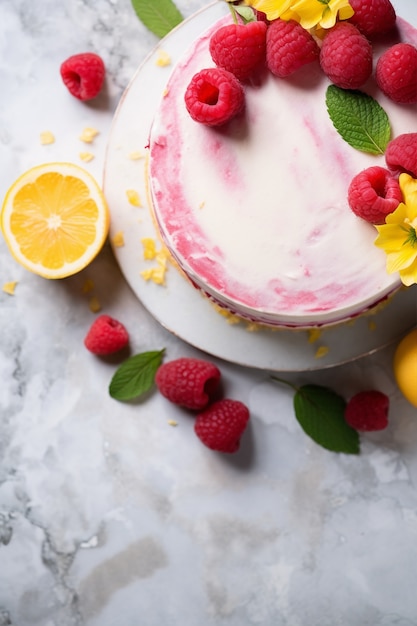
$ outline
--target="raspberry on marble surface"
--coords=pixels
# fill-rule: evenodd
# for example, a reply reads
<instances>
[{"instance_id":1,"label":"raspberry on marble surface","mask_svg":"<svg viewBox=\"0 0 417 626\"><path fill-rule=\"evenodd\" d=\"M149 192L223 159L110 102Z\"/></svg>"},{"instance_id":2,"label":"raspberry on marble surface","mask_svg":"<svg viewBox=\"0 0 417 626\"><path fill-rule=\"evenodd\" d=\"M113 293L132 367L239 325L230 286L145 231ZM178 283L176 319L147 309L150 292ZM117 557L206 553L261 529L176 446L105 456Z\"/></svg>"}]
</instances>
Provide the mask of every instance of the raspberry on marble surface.
<instances>
[{"instance_id":1,"label":"raspberry on marble surface","mask_svg":"<svg viewBox=\"0 0 417 626\"><path fill-rule=\"evenodd\" d=\"M98 96L102 89L105 77L105 66L103 61L100 56L94 53L88 52L74 55L70 57L61 64L60 69L60 74L65 85L71 94L78 99L85 101L93 99Z\"/></svg>"},{"instance_id":2,"label":"raspberry on marble surface","mask_svg":"<svg viewBox=\"0 0 417 626\"><path fill-rule=\"evenodd\" d=\"M346 406L344 415L347 423L356 430L367 432L382 430L386 428L388 424L389 403L389 399L387 395L377 390L367 390L358 393L351 398Z\"/></svg>"},{"instance_id":3,"label":"raspberry on marble surface","mask_svg":"<svg viewBox=\"0 0 417 626\"><path fill-rule=\"evenodd\" d=\"M250 416L249 411L246 405L239 401L226 398L213 403L204 411L197 416L194 428L196 434L205 446L213 450L225 453L234 453L239 449L241 438L247 426Z\"/></svg>"},{"instance_id":4,"label":"raspberry on marble surface","mask_svg":"<svg viewBox=\"0 0 417 626\"><path fill-rule=\"evenodd\" d=\"M200 359L187 357L183 357L168 362L161 365L156 373L155 382L161 394L166 398L173 403L192 410L201 410L207 406L218 386L221 375L220 371L214 363Z\"/></svg>"},{"instance_id":5,"label":"raspberry on marble surface","mask_svg":"<svg viewBox=\"0 0 417 626\"><path fill-rule=\"evenodd\" d=\"M84 340L85 347L91 352L97 355L109 355L118 352L127 346L129 342L129 335L124 325L117 320L107 315L100 315L92 324Z\"/></svg>"}]
</instances>

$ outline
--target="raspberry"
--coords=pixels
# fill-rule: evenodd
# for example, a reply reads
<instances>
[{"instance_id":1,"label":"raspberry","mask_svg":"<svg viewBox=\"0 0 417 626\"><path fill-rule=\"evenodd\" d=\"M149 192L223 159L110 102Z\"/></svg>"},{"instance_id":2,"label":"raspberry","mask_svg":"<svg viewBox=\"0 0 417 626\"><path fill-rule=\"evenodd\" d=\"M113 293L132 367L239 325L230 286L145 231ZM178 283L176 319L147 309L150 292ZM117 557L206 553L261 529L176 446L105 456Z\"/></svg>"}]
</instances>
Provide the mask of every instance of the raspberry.
<instances>
[{"instance_id":1,"label":"raspberry","mask_svg":"<svg viewBox=\"0 0 417 626\"><path fill-rule=\"evenodd\" d=\"M210 68L202 70L194 75L186 90L185 97L185 101L186 107L190 115L195 121L211 126L223 125L230 120L242 110L244 106L244 93L242 85L236 77L230 72L221 68Z\"/></svg>"},{"instance_id":2,"label":"raspberry","mask_svg":"<svg viewBox=\"0 0 417 626\"><path fill-rule=\"evenodd\" d=\"M344 89L357 89L363 85L370 76L372 72L372 49L371 45L364 35L363 36L354 25L347 22L339 22L334 27L329 30L324 39L320 53L320 63L324 72L331 81L337 86Z\"/></svg>"},{"instance_id":3,"label":"raspberry","mask_svg":"<svg viewBox=\"0 0 417 626\"><path fill-rule=\"evenodd\" d=\"M241 24L232 24L221 27L211 36L209 47L210 53L215 64L220 67L233 73L238 79L243 81L248 79L264 62L265 58L267 24L263 21L253 21L245 25Z\"/></svg>"},{"instance_id":4,"label":"raspberry","mask_svg":"<svg viewBox=\"0 0 417 626\"><path fill-rule=\"evenodd\" d=\"M95 98L101 90L103 85L105 74L105 67L102 59L96 53L81 53L70 57L61 64L60 71L64 83L72 95L81 100L89 100Z\"/></svg>"},{"instance_id":5,"label":"raspberry","mask_svg":"<svg viewBox=\"0 0 417 626\"><path fill-rule=\"evenodd\" d=\"M84 344L89 351L97 355L108 355L119 351L126 347L129 341L129 336L127 331L123 324L107 315L101 315L92 324L84 340Z\"/></svg>"},{"instance_id":6,"label":"raspberry","mask_svg":"<svg viewBox=\"0 0 417 626\"><path fill-rule=\"evenodd\" d=\"M278 18L271 23L268 29L266 39L266 53L267 65L270 71L275 75L281 78L287 77L304 65L312 62L319 58L319 48L313 37L299 24L293 20L287 21Z\"/></svg>"},{"instance_id":7,"label":"raspberry","mask_svg":"<svg viewBox=\"0 0 417 626\"><path fill-rule=\"evenodd\" d=\"M388 170L379 166L374 166L364 170L354 177L351 182L348 189L348 203L353 212L358 216L373 224L383 224L387 215L395 210L403 199L401 190L397 181Z\"/></svg>"},{"instance_id":8,"label":"raspberry","mask_svg":"<svg viewBox=\"0 0 417 626\"><path fill-rule=\"evenodd\" d=\"M385 157L388 168L395 174L399 174L404 172L417 179L417 133L405 133L390 141L385 152Z\"/></svg>"},{"instance_id":9,"label":"raspberry","mask_svg":"<svg viewBox=\"0 0 417 626\"><path fill-rule=\"evenodd\" d=\"M387 427L388 423L389 399L384 393L376 390L369 390L360 392L351 398L345 409L344 416L347 423L353 428L360 431L371 431L382 430Z\"/></svg>"},{"instance_id":10,"label":"raspberry","mask_svg":"<svg viewBox=\"0 0 417 626\"><path fill-rule=\"evenodd\" d=\"M348 21L354 25L367 37L371 37L387 33L394 27L396 20L396 12L390 0L349 0L350 5L354 11L354 15Z\"/></svg>"},{"instance_id":11,"label":"raspberry","mask_svg":"<svg viewBox=\"0 0 417 626\"><path fill-rule=\"evenodd\" d=\"M231 453L235 452L239 449L241 437L247 425L249 418L249 409L241 402L229 399L223 399L214 403L197 416L194 428L197 435L204 445L213 450L226 453Z\"/></svg>"},{"instance_id":12,"label":"raspberry","mask_svg":"<svg viewBox=\"0 0 417 626\"><path fill-rule=\"evenodd\" d=\"M399 43L392 46L382 54L377 63L375 74L376 82L383 93L394 102L404 104L417 103L417 48L410 44L404 43Z\"/></svg>"},{"instance_id":13,"label":"raspberry","mask_svg":"<svg viewBox=\"0 0 417 626\"><path fill-rule=\"evenodd\" d=\"M213 363L199 359L183 357L166 363L160 366L156 373L155 381L160 393L170 401L189 409L196 410L200 410L206 407L218 385L220 380L220 371Z\"/></svg>"}]
</instances>

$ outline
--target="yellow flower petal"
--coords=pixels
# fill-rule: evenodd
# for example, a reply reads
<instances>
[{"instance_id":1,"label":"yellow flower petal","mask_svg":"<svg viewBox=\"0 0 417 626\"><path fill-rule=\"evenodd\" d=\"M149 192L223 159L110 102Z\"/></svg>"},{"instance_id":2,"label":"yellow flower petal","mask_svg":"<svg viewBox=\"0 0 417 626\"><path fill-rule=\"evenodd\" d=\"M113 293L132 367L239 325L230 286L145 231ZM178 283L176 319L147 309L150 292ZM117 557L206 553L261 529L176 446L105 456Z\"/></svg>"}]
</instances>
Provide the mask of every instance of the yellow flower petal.
<instances>
[{"instance_id":1,"label":"yellow flower petal","mask_svg":"<svg viewBox=\"0 0 417 626\"><path fill-rule=\"evenodd\" d=\"M268 20L272 20L276 19L282 15L286 11L290 8L292 0L247 0L246 4L256 9L265 13Z\"/></svg>"},{"instance_id":2,"label":"yellow flower petal","mask_svg":"<svg viewBox=\"0 0 417 626\"><path fill-rule=\"evenodd\" d=\"M417 283L417 257L412 264L407 268L399 270L400 277L402 281L405 286L410 286Z\"/></svg>"}]
</instances>

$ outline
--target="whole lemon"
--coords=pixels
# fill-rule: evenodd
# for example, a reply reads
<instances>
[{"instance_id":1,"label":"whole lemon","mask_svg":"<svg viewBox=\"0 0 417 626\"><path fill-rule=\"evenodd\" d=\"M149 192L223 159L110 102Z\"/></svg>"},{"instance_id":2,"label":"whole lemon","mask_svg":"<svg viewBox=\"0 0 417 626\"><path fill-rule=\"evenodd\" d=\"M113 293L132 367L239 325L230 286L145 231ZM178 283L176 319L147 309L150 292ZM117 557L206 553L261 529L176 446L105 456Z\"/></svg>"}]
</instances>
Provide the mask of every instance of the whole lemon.
<instances>
[{"instance_id":1,"label":"whole lemon","mask_svg":"<svg viewBox=\"0 0 417 626\"><path fill-rule=\"evenodd\" d=\"M399 388L408 401L413 405L417 407L417 327L402 338L395 351L393 365L394 375Z\"/></svg>"}]
</instances>

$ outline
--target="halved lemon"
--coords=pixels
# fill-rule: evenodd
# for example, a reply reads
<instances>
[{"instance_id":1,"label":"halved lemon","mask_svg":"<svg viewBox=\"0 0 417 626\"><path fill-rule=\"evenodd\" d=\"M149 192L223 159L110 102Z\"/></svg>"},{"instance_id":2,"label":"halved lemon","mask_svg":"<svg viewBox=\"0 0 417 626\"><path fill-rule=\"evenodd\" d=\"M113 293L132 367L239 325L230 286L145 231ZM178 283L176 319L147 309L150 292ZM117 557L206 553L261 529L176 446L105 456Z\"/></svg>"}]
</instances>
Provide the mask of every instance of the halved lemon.
<instances>
[{"instance_id":1,"label":"halved lemon","mask_svg":"<svg viewBox=\"0 0 417 626\"><path fill-rule=\"evenodd\" d=\"M67 277L84 269L97 255L103 246L109 231L109 211L103 194L99 186L91 174L75 164L54 162L43 164L32 168L19 177L11 186L6 195L2 206L1 219L2 232L11 253L17 261L27 269L46 278L54 279Z\"/></svg>"}]
</instances>

